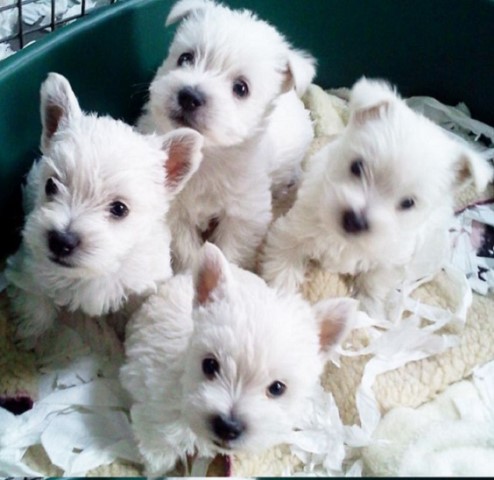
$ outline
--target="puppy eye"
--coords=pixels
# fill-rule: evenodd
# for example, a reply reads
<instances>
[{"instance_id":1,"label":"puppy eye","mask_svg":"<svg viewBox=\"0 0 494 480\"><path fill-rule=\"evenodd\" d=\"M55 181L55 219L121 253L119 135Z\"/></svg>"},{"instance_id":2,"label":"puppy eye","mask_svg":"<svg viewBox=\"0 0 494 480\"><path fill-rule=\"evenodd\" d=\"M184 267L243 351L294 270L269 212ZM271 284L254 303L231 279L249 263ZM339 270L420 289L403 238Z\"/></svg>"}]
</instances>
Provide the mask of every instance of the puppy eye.
<instances>
[{"instance_id":1,"label":"puppy eye","mask_svg":"<svg viewBox=\"0 0 494 480\"><path fill-rule=\"evenodd\" d=\"M50 197L55 195L59 192L58 187L54 180L52 178L48 178L45 185L45 192L46 196Z\"/></svg>"},{"instance_id":2,"label":"puppy eye","mask_svg":"<svg viewBox=\"0 0 494 480\"><path fill-rule=\"evenodd\" d=\"M241 98L245 98L249 93L249 89L246 81L242 79L237 79L233 84L233 92L237 97Z\"/></svg>"},{"instance_id":3,"label":"puppy eye","mask_svg":"<svg viewBox=\"0 0 494 480\"><path fill-rule=\"evenodd\" d=\"M352 162L350 166L350 173L356 177L360 178L364 172L364 167L363 160L359 159L357 159Z\"/></svg>"},{"instance_id":4,"label":"puppy eye","mask_svg":"<svg viewBox=\"0 0 494 480\"><path fill-rule=\"evenodd\" d=\"M399 205L399 209L402 210L407 210L413 208L415 205L415 200L412 198L409 197L407 198L402 199Z\"/></svg>"},{"instance_id":5,"label":"puppy eye","mask_svg":"<svg viewBox=\"0 0 494 480\"><path fill-rule=\"evenodd\" d=\"M218 361L215 358L209 357L202 360L202 370L206 377L210 380L214 378L217 373L219 372L220 368Z\"/></svg>"},{"instance_id":6,"label":"puppy eye","mask_svg":"<svg viewBox=\"0 0 494 480\"><path fill-rule=\"evenodd\" d=\"M283 383L279 381L274 381L267 389L267 396L270 397L274 398L275 397L279 397L285 393L286 389L286 385Z\"/></svg>"},{"instance_id":7,"label":"puppy eye","mask_svg":"<svg viewBox=\"0 0 494 480\"><path fill-rule=\"evenodd\" d=\"M194 54L191 52L187 52L182 54L181 54L179 58L178 57L177 65L180 67L186 65L192 65L194 60Z\"/></svg>"},{"instance_id":8,"label":"puppy eye","mask_svg":"<svg viewBox=\"0 0 494 480\"><path fill-rule=\"evenodd\" d=\"M118 218L122 218L128 215L129 211L128 207L123 203L119 201L115 201L110 204L110 214L114 217Z\"/></svg>"}]
</instances>

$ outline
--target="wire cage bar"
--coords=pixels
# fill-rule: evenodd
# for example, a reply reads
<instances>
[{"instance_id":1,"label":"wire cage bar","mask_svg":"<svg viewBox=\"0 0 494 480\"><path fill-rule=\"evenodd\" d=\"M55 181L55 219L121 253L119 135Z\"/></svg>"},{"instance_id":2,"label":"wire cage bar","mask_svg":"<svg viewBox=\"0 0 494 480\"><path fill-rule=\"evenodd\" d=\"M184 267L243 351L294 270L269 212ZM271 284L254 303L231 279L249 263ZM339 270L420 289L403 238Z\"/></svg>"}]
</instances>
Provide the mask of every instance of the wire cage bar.
<instances>
[{"instance_id":1,"label":"wire cage bar","mask_svg":"<svg viewBox=\"0 0 494 480\"><path fill-rule=\"evenodd\" d=\"M86 15L91 9L110 4L114 4L118 0L72 0L72 3L68 0L0 0L0 43L7 43L11 49L15 51L23 48L31 42L73 21ZM40 8L39 18L34 20L31 12L29 21L27 21L27 9ZM74 4L68 8L69 3Z\"/></svg>"}]
</instances>

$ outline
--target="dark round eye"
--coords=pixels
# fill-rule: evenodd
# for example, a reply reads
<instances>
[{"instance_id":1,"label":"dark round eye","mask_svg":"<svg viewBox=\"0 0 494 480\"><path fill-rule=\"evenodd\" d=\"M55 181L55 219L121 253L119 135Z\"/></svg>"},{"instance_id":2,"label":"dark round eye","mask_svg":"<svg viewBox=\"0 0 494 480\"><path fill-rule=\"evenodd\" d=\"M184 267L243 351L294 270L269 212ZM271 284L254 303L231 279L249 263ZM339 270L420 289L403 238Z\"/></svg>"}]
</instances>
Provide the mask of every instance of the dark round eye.
<instances>
[{"instance_id":1,"label":"dark round eye","mask_svg":"<svg viewBox=\"0 0 494 480\"><path fill-rule=\"evenodd\" d=\"M45 185L45 194L48 196L53 196L58 193L58 187L54 180L52 178L48 178Z\"/></svg>"},{"instance_id":2,"label":"dark round eye","mask_svg":"<svg viewBox=\"0 0 494 480\"><path fill-rule=\"evenodd\" d=\"M127 206L123 203L119 201L114 201L114 202L110 204L110 210L111 215L118 218L122 218L126 216L129 212L129 210Z\"/></svg>"},{"instance_id":3,"label":"dark round eye","mask_svg":"<svg viewBox=\"0 0 494 480\"><path fill-rule=\"evenodd\" d=\"M407 197L409 198L405 198L400 202L399 207L400 210L407 210L413 208L415 205L415 201L413 198Z\"/></svg>"},{"instance_id":4,"label":"dark round eye","mask_svg":"<svg viewBox=\"0 0 494 480\"><path fill-rule=\"evenodd\" d=\"M286 385L279 381L274 381L267 389L267 395L270 397L278 397L282 395L283 395L286 390Z\"/></svg>"},{"instance_id":5,"label":"dark round eye","mask_svg":"<svg viewBox=\"0 0 494 480\"><path fill-rule=\"evenodd\" d=\"M351 174L357 177L361 177L363 173L364 169L364 167L363 160L359 159L357 159L352 162L350 166L350 170Z\"/></svg>"},{"instance_id":6,"label":"dark round eye","mask_svg":"<svg viewBox=\"0 0 494 480\"><path fill-rule=\"evenodd\" d=\"M238 79L234 81L233 86L233 92L237 97L241 98L245 98L249 93L249 89L247 84L245 80L241 79Z\"/></svg>"},{"instance_id":7,"label":"dark round eye","mask_svg":"<svg viewBox=\"0 0 494 480\"><path fill-rule=\"evenodd\" d=\"M208 379L213 379L218 372L219 372L220 368L218 361L214 358L210 357L208 357L202 360L202 370L205 375Z\"/></svg>"},{"instance_id":8,"label":"dark round eye","mask_svg":"<svg viewBox=\"0 0 494 480\"><path fill-rule=\"evenodd\" d=\"M181 67L181 66L188 65L192 65L194 60L194 54L191 52L187 52L180 55L177 62L177 65Z\"/></svg>"}]
</instances>

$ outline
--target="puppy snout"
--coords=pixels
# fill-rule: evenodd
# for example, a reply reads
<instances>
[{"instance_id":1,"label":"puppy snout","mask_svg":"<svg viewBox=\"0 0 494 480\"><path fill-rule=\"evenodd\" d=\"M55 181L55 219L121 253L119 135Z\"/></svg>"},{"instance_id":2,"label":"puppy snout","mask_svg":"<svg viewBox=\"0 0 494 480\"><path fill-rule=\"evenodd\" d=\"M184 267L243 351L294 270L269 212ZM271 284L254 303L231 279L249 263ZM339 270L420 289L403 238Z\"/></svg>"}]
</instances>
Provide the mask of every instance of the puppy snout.
<instances>
[{"instance_id":1,"label":"puppy snout","mask_svg":"<svg viewBox=\"0 0 494 480\"><path fill-rule=\"evenodd\" d=\"M196 88L192 87L183 87L178 93L178 103L183 110L187 112L192 112L205 104L206 100L205 95L201 91Z\"/></svg>"},{"instance_id":2,"label":"puppy snout","mask_svg":"<svg viewBox=\"0 0 494 480\"><path fill-rule=\"evenodd\" d=\"M48 232L48 246L50 251L58 257L66 257L72 254L73 251L78 247L81 242L80 237L76 233L69 231L60 231L52 230Z\"/></svg>"},{"instance_id":3,"label":"puppy snout","mask_svg":"<svg viewBox=\"0 0 494 480\"><path fill-rule=\"evenodd\" d=\"M221 415L216 415L211 420L211 425L214 432L217 437L222 440L228 441L237 439L242 434L245 429L244 424L239 420L234 417L228 417Z\"/></svg>"},{"instance_id":4,"label":"puppy snout","mask_svg":"<svg viewBox=\"0 0 494 480\"><path fill-rule=\"evenodd\" d=\"M356 234L370 230L369 229L369 225L366 217L364 214L356 212L353 210L347 210L343 212L342 219L342 226L344 230L348 233Z\"/></svg>"}]
</instances>

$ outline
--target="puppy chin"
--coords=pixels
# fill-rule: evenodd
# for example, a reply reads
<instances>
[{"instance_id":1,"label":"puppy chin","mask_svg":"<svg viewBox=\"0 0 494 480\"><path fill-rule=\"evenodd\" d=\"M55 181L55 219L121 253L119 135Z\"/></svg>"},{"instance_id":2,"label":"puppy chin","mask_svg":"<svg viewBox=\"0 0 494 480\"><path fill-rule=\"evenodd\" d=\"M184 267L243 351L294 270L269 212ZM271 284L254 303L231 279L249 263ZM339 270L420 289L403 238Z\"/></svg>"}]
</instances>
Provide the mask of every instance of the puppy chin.
<instances>
[{"instance_id":1,"label":"puppy chin","mask_svg":"<svg viewBox=\"0 0 494 480\"><path fill-rule=\"evenodd\" d=\"M204 134L203 132L204 128L201 127L201 122L198 121L196 115L185 112L179 109L171 110L167 117L170 125L174 128L180 128L185 127L193 129L202 134Z\"/></svg>"},{"instance_id":2,"label":"puppy chin","mask_svg":"<svg viewBox=\"0 0 494 480\"><path fill-rule=\"evenodd\" d=\"M247 433L239 439L231 441L227 441L215 438L210 439L211 449L221 454L228 455L238 452L242 452L257 453L261 452L264 448L268 447L272 444L276 443L275 441L265 444L258 438L256 439Z\"/></svg>"},{"instance_id":3,"label":"puppy chin","mask_svg":"<svg viewBox=\"0 0 494 480\"><path fill-rule=\"evenodd\" d=\"M230 441L220 440L214 438L210 440L211 444L211 449L212 449L221 454L228 455L233 453L241 449L243 447L239 447L239 442L234 441Z\"/></svg>"},{"instance_id":4,"label":"puppy chin","mask_svg":"<svg viewBox=\"0 0 494 480\"><path fill-rule=\"evenodd\" d=\"M46 268L52 271L56 271L58 276L70 279L84 279L89 280L103 276L118 271L121 265L117 259L112 259L108 257L105 259L80 251L68 257L58 257L48 252L44 252L37 260L44 264Z\"/></svg>"},{"instance_id":5,"label":"puppy chin","mask_svg":"<svg viewBox=\"0 0 494 480\"><path fill-rule=\"evenodd\" d=\"M48 257L51 262L57 266L62 267L62 269L70 269L77 268L77 266L72 259L67 259L54 256L50 256Z\"/></svg>"},{"instance_id":6,"label":"puppy chin","mask_svg":"<svg viewBox=\"0 0 494 480\"><path fill-rule=\"evenodd\" d=\"M234 133L236 132L224 132L219 128L211 128L211 119L198 118L196 115L189 115L186 113L173 111L167 116L167 121L164 125L168 125L168 129L180 128L185 127L193 129L202 135L204 139L204 147L206 148L223 147L228 148L242 143L245 139L241 136ZM205 115L201 115L203 118Z\"/></svg>"}]
</instances>

